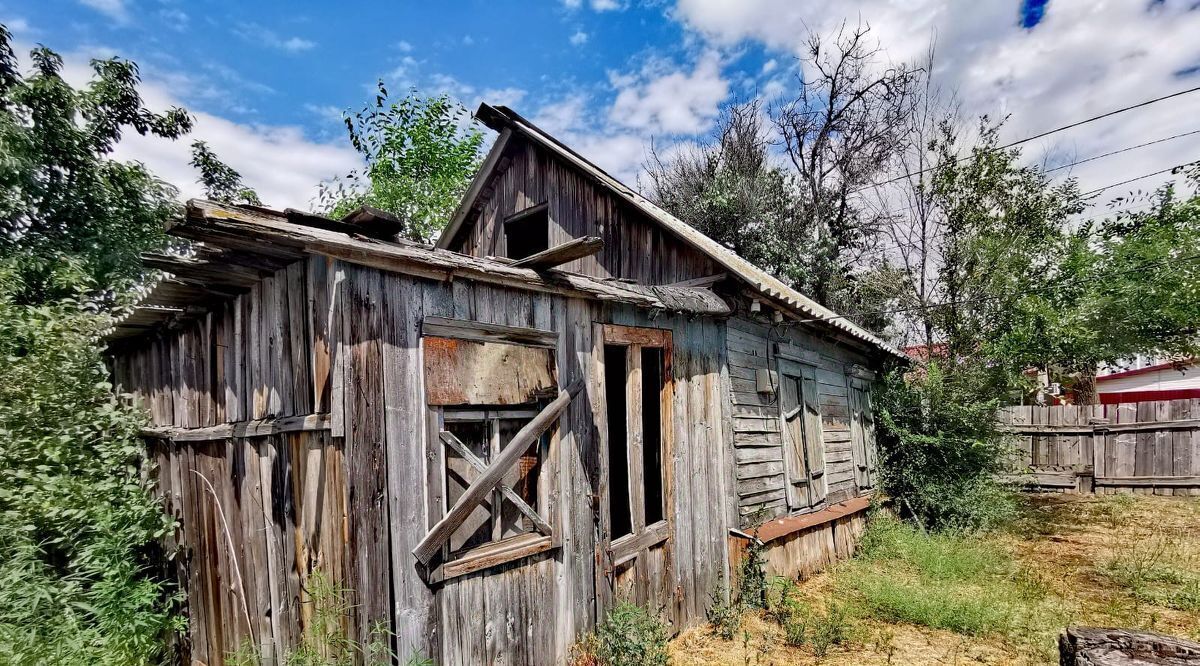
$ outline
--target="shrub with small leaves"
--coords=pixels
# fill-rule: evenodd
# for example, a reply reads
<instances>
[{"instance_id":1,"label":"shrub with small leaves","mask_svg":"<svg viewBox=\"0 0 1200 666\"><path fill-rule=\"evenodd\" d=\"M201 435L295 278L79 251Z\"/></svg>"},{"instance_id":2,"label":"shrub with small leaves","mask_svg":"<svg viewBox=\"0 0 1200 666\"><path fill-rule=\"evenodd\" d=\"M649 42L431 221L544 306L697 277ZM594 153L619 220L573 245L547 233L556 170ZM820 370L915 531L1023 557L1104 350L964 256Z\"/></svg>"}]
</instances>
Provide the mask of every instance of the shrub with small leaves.
<instances>
[{"instance_id":1,"label":"shrub with small leaves","mask_svg":"<svg viewBox=\"0 0 1200 666\"><path fill-rule=\"evenodd\" d=\"M744 606L732 594L727 600L723 585L720 581L711 596L711 604L707 611L707 616L714 633L724 640L732 640L741 626L741 622Z\"/></svg>"},{"instance_id":2,"label":"shrub with small leaves","mask_svg":"<svg viewBox=\"0 0 1200 666\"><path fill-rule=\"evenodd\" d=\"M596 655L602 664L609 666L664 666L668 665L667 644L667 630L663 622L641 607L624 601L615 605L604 621L596 630Z\"/></svg>"},{"instance_id":3,"label":"shrub with small leaves","mask_svg":"<svg viewBox=\"0 0 1200 666\"><path fill-rule=\"evenodd\" d=\"M766 573L765 544L756 538L748 544L745 556L739 567L738 586L737 596L742 605L748 608L765 608L767 585Z\"/></svg>"},{"instance_id":4,"label":"shrub with small leaves","mask_svg":"<svg viewBox=\"0 0 1200 666\"><path fill-rule=\"evenodd\" d=\"M159 661L166 643L164 637L182 621L171 615L171 587L150 573L158 541L174 527L150 493L145 445L140 436L144 415L115 398L96 341L109 320L91 312L86 303L66 300L40 305L18 304L13 296L21 291L17 272L0 261L0 429L0 587L0 664L141 664Z\"/></svg>"}]
</instances>

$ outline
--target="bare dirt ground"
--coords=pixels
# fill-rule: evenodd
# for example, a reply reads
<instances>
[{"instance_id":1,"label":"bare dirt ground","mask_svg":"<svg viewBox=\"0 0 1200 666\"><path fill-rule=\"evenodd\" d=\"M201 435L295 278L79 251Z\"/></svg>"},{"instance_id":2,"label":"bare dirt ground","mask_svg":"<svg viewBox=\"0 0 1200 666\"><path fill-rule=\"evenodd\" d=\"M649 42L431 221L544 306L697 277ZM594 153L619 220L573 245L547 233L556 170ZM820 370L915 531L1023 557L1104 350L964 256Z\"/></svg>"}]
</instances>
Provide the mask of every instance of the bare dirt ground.
<instances>
[{"instance_id":1,"label":"bare dirt ground","mask_svg":"<svg viewBox=\"0 0 1200 666\"><path fill-rule=\"evenodd\" d=\"M1043 495L1032 498L1026 515L1011 528L988 535L987 540L1008 553L1021 576L1035 576L1041 590L1038 605L1056 609L1037 627L1026 627L1020 632L987 632L972 636L920 625L880 620L868 607L850 611L850 640L831 647L823 657L816 656L811 645L788 646L783 629L760 611L746 613L734 640L723 640L709 627L690 628L671 641L672 664L782 665L787 664L1057 664L1054 636L1067 624L1147 629L1200 641L1200 497ZM798 583L801 598L812 604L844 603L855 608L844 577L851 574L845 566Z\"/></svg>"}]
</instances>

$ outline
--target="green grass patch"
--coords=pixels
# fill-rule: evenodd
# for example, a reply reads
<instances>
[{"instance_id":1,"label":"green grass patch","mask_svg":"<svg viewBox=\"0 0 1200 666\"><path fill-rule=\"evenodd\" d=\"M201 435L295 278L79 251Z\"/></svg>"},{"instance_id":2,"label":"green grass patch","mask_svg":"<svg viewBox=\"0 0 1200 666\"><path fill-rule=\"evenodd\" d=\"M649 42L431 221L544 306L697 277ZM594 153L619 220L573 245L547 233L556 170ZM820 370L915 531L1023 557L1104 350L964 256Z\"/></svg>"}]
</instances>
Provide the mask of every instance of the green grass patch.
<instances>
[{"instance_id":1,"label":"green grass patch","mask_svg":"<svg viewBox=\"0 0 1200 666\"><path fill-rule=\"evenodd\" d=\"M1036 574L1020 566L999 542L985 534L940 533L926 534L885 514L872 519L857 557L835 568L835 585L855 613L880 620L926 626L972 636L997 635L1050 651L1054 637L1065 621L1065 613L1047 593L1047 586Z\"/></svg>"}]
</instances>

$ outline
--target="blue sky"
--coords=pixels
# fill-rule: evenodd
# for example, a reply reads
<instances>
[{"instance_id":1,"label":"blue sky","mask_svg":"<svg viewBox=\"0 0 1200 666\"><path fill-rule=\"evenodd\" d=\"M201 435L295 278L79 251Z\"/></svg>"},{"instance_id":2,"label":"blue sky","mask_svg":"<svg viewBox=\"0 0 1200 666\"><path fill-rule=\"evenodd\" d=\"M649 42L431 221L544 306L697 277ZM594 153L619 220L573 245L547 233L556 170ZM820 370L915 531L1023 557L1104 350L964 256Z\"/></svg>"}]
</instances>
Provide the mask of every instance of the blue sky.
<instances>
[{"instance_id":1,"label":"blue sky","mask_svg":"<svg viewBox=\"0 0 1200 666\"><path fill-rule=\"evenodd\" d=\"M0 1L0 19L14 31L20 49L42 42L66 55L71 78L84 79L88 57L119 54L141 64L151 105L183 104L198 116L196 135L205 139L275 206L305 206L319 181L355 167L356 162L343 137L339 114L368 102L375 81L381 77L396 94L413 85L426 92L449 92L473 109L481 100L511 105L622 178L635 180L651 137L661 147L706 140L723 105L758 95L772 98L793 88L806 29L830 33L843 21L867 22L891 60L916 60L936 40L938 84L955 92L966 113L1010 114L1006 138L1016 138L1135 101L1199 84L1200 17L1193 0L982 0L848 0L836 3L805 0L676 0L641 4L622 0L571 0L417 3L184 2L180 0ZM1027 148L1028 159L1059 163L1200 127L1200 94L1193 98L1054 137ZM1200 157L1200 134L1074 169L1086 189ZM134 137L120 147L120 157L143 160L189 195L197 191L186 164L186 145L167 145Z\"/></svg>"}]
</instances>

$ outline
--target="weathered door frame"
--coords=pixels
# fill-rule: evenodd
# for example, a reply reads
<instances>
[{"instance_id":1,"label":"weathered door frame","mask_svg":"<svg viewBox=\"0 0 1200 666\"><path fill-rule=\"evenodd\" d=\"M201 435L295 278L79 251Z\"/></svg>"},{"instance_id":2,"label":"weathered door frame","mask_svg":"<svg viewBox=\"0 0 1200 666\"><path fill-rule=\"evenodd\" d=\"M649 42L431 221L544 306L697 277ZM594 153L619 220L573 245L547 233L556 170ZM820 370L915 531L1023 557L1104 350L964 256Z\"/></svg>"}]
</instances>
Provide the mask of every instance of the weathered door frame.
<instances>
[{"instance_id":1,"label":"weathered door frame","mask_svg":"<svg viewBox=\"0 0 1200 666\"><path fill-rule=\"evenodd\" d=\"M662 573L669 581L673 580L674 485L673 480L674 423L673 418L674 385L672 370L672 335L670 330L596 323L594 327L593 372L592 392L597 451L598 496L593 501L597 528L595 562L596 617L599 622L615 600L615 569L633 560L636 569L635 579L642 582L642 588L635 591L635 601L644 601L649 584L646 560L649 549L662 547L667 570ZM632 533L611 541L612 517L610 502L609 435L605 372L605 345L627 346L630 350L626 355L626 425L629 474ZM662 356L660 402L660 435L663 476L663 518L649 526L645 524L644 498L635 484L640 477L643 461L641 422L641 348L661 348Z\"/></svg>"}]
</instances>

